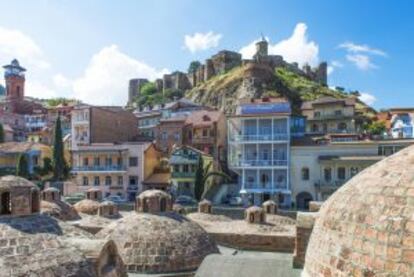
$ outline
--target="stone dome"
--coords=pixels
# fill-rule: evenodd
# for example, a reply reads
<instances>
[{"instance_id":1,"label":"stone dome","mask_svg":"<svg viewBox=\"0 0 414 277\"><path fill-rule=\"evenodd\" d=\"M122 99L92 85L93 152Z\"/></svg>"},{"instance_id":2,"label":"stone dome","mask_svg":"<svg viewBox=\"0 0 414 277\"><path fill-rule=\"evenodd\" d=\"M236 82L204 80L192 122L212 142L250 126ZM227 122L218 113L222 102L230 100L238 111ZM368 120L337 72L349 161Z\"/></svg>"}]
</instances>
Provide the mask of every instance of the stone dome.
<instances>
[{"instance_id":1,"label":"stone dome","mask_svg":"<svg viewBox=\"0 0 414 277\"><path fill-rule=\"evenodd\" d=\"M262 204L263 210L264 208L265 213L270 214L276 214L277 212L277 205L275 201L271 200L267 200Z\"/></svg>"},{"instance_id":2,"label":"stone dome","mask_svg":"<svg viewBox=\"0 0 414 277\"><path fill-rule=\"evenodd\" d=\"M63 201L56 201L52 202L48 201L44 201L42 200L40 205L41 209L41 213L46 214L50 216L52 216L64 221L78 220L80 217L78 213L73 206Z\"/></svg>"},{"instance_id":3,"label":"stone dome","mask_svg":"<svg viewBox=\"0 0 414 277\"><path fill-rule=\"evenodd\" d=\"M98 212L100 203L94 200L86 199L84 199L78 202L73 206L75 210L79 213L83 213L91 215L96 215Z\"/></svg>"},{"instance_id":4,"label":"stone dome","mask_svg":"<svg viewBox=\"0 0 414 277\"><path fill-rule=\"evenodd\" d=\"M263 208L256 206L251 206L245 210L245 220L249 223L256 223L261 224L265 223L266 219L265 210L264 212Z\"/></svg>"},{"instance_id":5,"label":"stone dome","mask_svg":"<svg viewBox=\"0 0 414 277\"><path fill-rule=\"evenodd\" d=\"M118 207L114 202L110 201L104 201L99 204L98 213L99 216L108 217L119 217L120 215Z\"/></svg>"},{"instance_id":6,"label":"stone dome","mask_svg":"<svg viewBox=\"0 0 414 277\"><path fill-rule=\"evenodd\" d=\"M204 213L211 214L212 212L212 205L211 201L207 200L208 199L204 199L198 203L198 212L200 213Z\"/></svg>"},{"instance_id":7,"label":"stone dome","mask_svg":"<svg viewBox=\"0 0 414 277\"><path fill-rule=\"evenodd\" d=\"M137 212L133 212L114 223L112 223L95 235L99 238L110 239L114 241L118 247L121 256L127 268L128 272L135 273L164 273L189 271L197 269L205 257L212 253L219 253L216 244L200 226L183 216L173 212L166 212L161 214L157 214Z\"/></svg>"},{"instance_id":8,"label":"stone dome","mask_svg":"<svg viewBox=\"0 0 414 277\"><path fill-rule=\"evenodd\" d=\"M135 206L135 210L139 212L158 213L167 212L172 210L172 200L171 196L167 193L161 190L151 189L152 190L147 190L139 194L136 198Z\"/></svg>"},{"instance_id":9,"label":"stone dome","mask_svg":"<svg viewBox=\"0 0 414 277\"><path fill-rule=\"evenodd\" d=\"M304 276L414 276L414 146L411 146L392 156L387 158L368 168L353 178L332 195L322 206L319 212L319 217L315 223L307 249L304 272Z\"/></svg>"}]
</instances>

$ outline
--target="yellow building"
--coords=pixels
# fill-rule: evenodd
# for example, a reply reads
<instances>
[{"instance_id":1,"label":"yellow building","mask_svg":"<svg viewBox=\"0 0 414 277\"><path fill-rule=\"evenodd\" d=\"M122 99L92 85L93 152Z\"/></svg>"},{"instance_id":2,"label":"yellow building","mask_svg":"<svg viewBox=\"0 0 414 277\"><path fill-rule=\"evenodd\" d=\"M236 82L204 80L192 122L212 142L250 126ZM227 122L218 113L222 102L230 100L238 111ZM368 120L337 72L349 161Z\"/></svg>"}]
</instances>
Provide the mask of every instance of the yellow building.
<instances>
[{"instance_id":1,"label":"yellow building","mask_svg":"<svg viewBox=\"0 0 414 277\"><path fill-rule=\"evenodd\" d=\"M16 167L18 160L19 156L22 154L26 155L28 163L28 170L30 174L34 173L34 169L37 167L43 167L43 161L46 157L50 158L52 153L51 148L45 145L33 142L8 142L0 144L0 175L15 174Z\"/></svg>"}]
</instances>

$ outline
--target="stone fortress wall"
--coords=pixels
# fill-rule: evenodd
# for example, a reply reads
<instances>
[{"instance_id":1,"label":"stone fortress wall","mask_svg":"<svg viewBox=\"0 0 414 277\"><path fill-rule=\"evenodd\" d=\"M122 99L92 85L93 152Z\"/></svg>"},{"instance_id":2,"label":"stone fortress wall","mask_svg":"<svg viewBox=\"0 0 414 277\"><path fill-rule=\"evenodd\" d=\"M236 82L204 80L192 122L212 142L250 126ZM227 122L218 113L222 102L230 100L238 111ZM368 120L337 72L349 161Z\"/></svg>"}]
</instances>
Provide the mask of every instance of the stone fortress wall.
<instances>
[{"instance_id":1,"label":"stone fortress wall","mask_svg":"<svg viewBox=\"0 0 414 277\"><path fill-rule=\"evenodd\" d=\"M276 68L283 67L288 68L299 75L324 85L327 85L327 63L323 62L313 69L310 65L306 65L300 68L298 64L285 61L283 57L279 55L268 55L268 43L263 37L262 40L256 43L256 53L252 59L242 59L241 53L227 50L222 50L208 59L193 72L187 73L176 71L170 74L164 74L162 79L156 79L155 82L158 91L164 91L168 89L187 90L192 88L203 82L204 82L215 76L225 73L238 66L245 65L264 67L268 68L271 73ZM140 78L136 79L131 79L129 83L129 103L139 94L143 84L148 83L147 79ZM260 78L262 76L255 76Z\"/></svg>"}]
</instances>

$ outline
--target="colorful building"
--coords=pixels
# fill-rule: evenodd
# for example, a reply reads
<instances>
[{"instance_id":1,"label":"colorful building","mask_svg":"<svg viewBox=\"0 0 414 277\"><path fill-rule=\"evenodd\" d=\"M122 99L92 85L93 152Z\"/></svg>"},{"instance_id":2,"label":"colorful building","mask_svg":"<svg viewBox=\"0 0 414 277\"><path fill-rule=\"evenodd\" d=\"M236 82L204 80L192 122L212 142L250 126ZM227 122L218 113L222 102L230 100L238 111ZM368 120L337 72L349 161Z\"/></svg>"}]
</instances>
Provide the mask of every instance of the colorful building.
<instances>
[{"instance_id":1,"label":"colorful building","mask_svg":"<svg viewBox=\"0 0 414 277\"><path fill-rule=\"evenodd\" d=\"M181 147L176 147L172 150L171 155L169 159L169 163L171 167L171 178L172 186L171 190L174 196L186 195L189 196L194 197L194 191L195 175L200 157L204 162L204 166L207 166L208 164L213 162L213 158L209 155L195 148L188 146L179 146Z\"/></svg>"},{"instance_id":2,"label":"colorful building","mask_svg":"<svg viewBox=\"0 0 414 277\"><path fill-rule=\"evenodd\" d=\"M289 177L290 153L290 130L291 126L290 121L291 108L289 103L286 99L278 98L265 98L261 99L245 99L241 100L235 116L228 118L228 164L229 168L238 174L238 183L240 187L240 193L246 205L251 204L259 205L263 202L272 199L278 201L281 206L290 207L291 199L291 193Z\"/></svg>"}]
</instances>

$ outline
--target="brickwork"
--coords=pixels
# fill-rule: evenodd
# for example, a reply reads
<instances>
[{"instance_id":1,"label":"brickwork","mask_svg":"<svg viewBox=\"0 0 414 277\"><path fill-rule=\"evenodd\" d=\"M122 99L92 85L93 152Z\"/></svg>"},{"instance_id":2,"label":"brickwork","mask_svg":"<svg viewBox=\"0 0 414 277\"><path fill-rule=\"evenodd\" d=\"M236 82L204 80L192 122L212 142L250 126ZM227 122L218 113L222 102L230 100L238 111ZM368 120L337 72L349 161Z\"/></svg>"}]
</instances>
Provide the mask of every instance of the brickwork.
<instances>
[{"instance_id":1,"label":"brickwork","mask_svg":"<svg viewBox=\"0 0 414 277\"><path fill-rule=\"evenodd\" d=\"M323 203L324 202L316 201L310 201L309 204L309 212L318 212L320 209Z\"/></svg>"},{"instance_id":2,"label":"brickwork","mask_svg":"<svg viewBox=\"0 0 414 277\"><path fill-rule=\"evenodd\" d=\"M266 219L265 211L261 208L256 206L253 206L246 209L245 214L245 218L246 222L250 223L261 224L265 223Z\"/></svg>"},{"instance_id":3,"label":"brickwork","mask_svg":"<svg viewBox=\"0 0 414 277\"><path fill-rule=\"evenodd\" d=\"M120 216L118 208L118 206L114 203L110 201L105 201L101 203L100 204L98 210L98 216L105 217L110 217L108 218L115 217L113 218L118 217Z\"/></svg>"},{"instance_id":4,"label":"brickwork","mask_svg":"<svg viewBox=\"0 0 414 277\"><path fill-rule=\"evenodd\" d=\"M267 200L269 201L265 201L262 205L265 212L265 213L270 214L277 214L277 210L278 210L276 202L272 200Z\"/></svg>"},{"instance_id":5,"label":"brickwork","mask_svg":"<svg viewBox=\"0 0 414 277\"><path fill-rule=\"evenodd\" d=\"M60 192L58 189L54 188L47 188L41 192L41 196L42 200L52 202L60 200Z\"/></svg>"},{"instance_id":6,"label":"brickwork","mask_svg":"<svg viewBox=\"0 0 414 277\"><path fill-rule=\"evenodd\" d=\"M172 200L171 196L167 193L163 191L159 190L146 190L136 197L135 208L136 212L153 213L168 212L172 210Z\"/></svg>"},{"instance_id":7,"label":"brickwork","mask_svg":"<svg viewBox=\"0 0 414 277\"><path fill-rule=\"evenodd\" d=\"M299 212L297 216L296 231L295 244L295 248L293 258L293 266L297 268L303 268L305 261L305 256L307 248L308 243L312 232L315 220L317 216L317 213L313 213Z\"/></svg>"},{"instance_id":8,"label":"brickwork","mask_svg":"<svg viewBox=\"0 0 414 277\"><path fill-rule=\"evenodd\" d=\"M414 276L414 191L413 172L414 160L414 147L411 146L385 159L366 169L344 185L325 202L320 211L320 215L315 224L308 247L304 272L305 276Z\"/></svg>"},{"instance_id":9,"label":"brickwork","mask_svg":"<svg viewBox=\"0 0 414 277\"><path fill-rule=\"evenodd\" d=\"M211 214L212 212L212 205L211 201L205 199L201 201L200 201L198 205L198 212L201 213Z\"/></svg>"}]
</instances>

